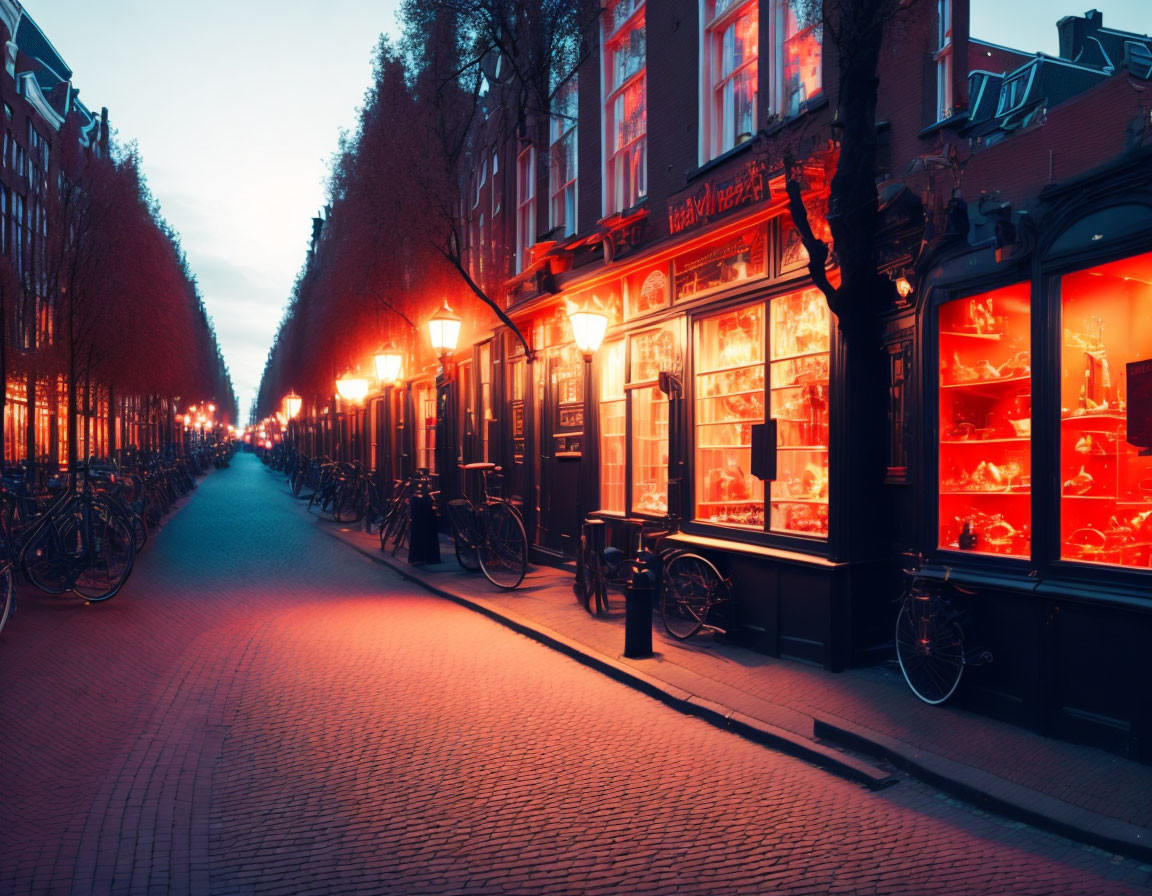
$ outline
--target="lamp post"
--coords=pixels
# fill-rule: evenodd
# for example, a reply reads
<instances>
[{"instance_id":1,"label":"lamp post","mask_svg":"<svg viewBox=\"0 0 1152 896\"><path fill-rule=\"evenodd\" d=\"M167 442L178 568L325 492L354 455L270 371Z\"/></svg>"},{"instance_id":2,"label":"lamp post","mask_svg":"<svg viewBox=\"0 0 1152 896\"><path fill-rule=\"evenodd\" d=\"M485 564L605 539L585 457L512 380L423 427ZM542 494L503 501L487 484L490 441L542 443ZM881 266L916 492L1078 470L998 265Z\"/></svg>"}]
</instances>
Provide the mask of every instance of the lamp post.
<instances>
[{"instance_id":1,"label":"lamp post","mask_svg":"<svg viewBox=\"0 0 1152 896\"><path fill-rule=\"evenodd\" d=\"M607 315L597 310L577 309L570 309L568 313L575 343L584 360L583 392L584 440L582 455L589 451L589 438L592 410L595 406L591 396L592 388L591 363L594 355L602 343L609 321ZM578 533L583 533L584 515L584 496L591 484L591 464L582 464L577 500L577 511Z\"/></svg>"},{"instance_id":2,"label":"lamp post","mask_svg":"<svg viewBox=\"0 0 1152 896\"><path fill-rule=\"evenodd\" d=\"M350 433L351 453L355 457L357 453L356 434L358 427L359 408L369 392L369 383L367 379L360 375L358 371L354 373L350 371L344 374L336 383L338 395L344 400L350 402L353 406L352 432Z\"/></svg>"},{"instance_id":3,"label":"lamp post","mask_svg":"<svg viewBox=\"0 0 1152 896\"><path fill-rule=\"evenodd\" d=\"M286 424L289 438L294 448L296 447L296 434L294 426L294 422L300 413L302 406L302 398L292 390L282 399L283 412L287 422Z\"/></svg>"}]
</instances>

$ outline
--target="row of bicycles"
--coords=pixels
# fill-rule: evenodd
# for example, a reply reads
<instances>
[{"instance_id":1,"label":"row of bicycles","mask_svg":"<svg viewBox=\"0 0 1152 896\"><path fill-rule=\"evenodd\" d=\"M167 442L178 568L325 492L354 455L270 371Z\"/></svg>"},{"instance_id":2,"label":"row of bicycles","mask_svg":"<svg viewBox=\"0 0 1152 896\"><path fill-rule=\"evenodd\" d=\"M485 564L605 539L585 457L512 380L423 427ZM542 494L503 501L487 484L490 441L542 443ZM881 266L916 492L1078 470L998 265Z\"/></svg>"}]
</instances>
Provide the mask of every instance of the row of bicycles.
<instances>
[{"instance_id":1,"label":"row of bicycles","mask_svg":"<svg viewBox=\"0 0 1152 896\"><path fill-rule=\"evenodd\" d=\"M502 495L503 481L500 468L491 463L461 464L465 480L474 477L477 486L476 499L466 494L443 503L432 474L423 467L405 479L393 481L387 499L381 499L373 474L358 461L336 461L324 456L310 457L283 443L263 454L264 464L286 476L292 493L308 501L308 510L330 515L335 521L362 525L366 532L379 534L381 549L395 555L410 545L413 529L413 508L425 503L437 517L447 517L458 562L465 570L482 573L493 585L509 591L521 585L528 568L527 536L520 510L512 500Z\"/></svg>"},{"instance_id":2,"label":"row of bicycles","mask_svg":"<svg viewBox=\"0 0 1152 896\"><path fill-rule=\"evenodd\" d=\"M179 456L129 450L119 463L95 458L74 467L70 474L47 478L32 476L25 464L7 467L0 478L0 630L15 611L15 586L18 579L49 595L73 595L87 603L102 602L114 597L128 580L138 554L176 501L196 487L196 480L211 467L227 466L231 447L219 444Z\"/></svg>"}]
</instances>

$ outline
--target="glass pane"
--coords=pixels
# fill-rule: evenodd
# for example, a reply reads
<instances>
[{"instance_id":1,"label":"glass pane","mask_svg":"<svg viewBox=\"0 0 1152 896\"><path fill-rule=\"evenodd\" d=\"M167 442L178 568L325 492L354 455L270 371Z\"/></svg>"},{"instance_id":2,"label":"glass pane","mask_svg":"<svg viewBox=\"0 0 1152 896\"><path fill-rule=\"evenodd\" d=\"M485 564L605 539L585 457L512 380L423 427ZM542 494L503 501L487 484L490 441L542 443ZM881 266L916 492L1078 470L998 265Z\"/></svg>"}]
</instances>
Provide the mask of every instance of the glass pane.
<instances>
[{"instance_id":1,"label":"glass pane","mask_svg":"<svg viewBox=\"0 0 1152 896\"><path fill-rule=\"evenodd\" d=\"M759 304L700 321L696 326L696 478L695 518L702 521L762 530L764 523L764 487L762 482L751 475L751 426L764 421L764 306Z\"/></svg>"},{"instance_id":2,"label":"glass pane","mask_svg":"<svg viewBox=\"0 0 1152 896\"><path fill-rule=\"evenodd\" d=\"M632 435L631 442L632 476L632 512L664 516L668 510L668 399L657 386L630 391L630 400Z\"/></svg>"},{"instance_id":3,"label":"glass pane","mask_svg":"<svg viewBox=\"0 0 1152 896\"><path fill-rule=\"evenodd\" d=\"M619 513L625 512L625 440L624 345L623 340L603 345L597 357L600 377L600 506L602 510Z\"/></svg>"},{"instance_id":4,"label":"glass pane","mask_svg":"<svg viewBox=\"0 0 1152 896\"><path fill-rule=\"evenodd\" d=\"M1061 482L1061 556L1068 559L1138 568L1152 567L1152 456L1141 456L1152 444L1152 364L1147 363L1152 354L1152 255L1148 253L1061 277L1062 317L1060 478Z\"/></svg>"},{"instance_id":5,"label":"glass pane","mask_svg":"<svg viewBox=\"0 0 1152 896\"><path fill-rule=\"evenodd\" d=\"M783 87L782 108L786 115L797 115L803 103L814 98L822 92L822 31L819 23L810 21L803 15L798 13L798 0L790 0L785 12L785 38L783 42Z\"/></svg>"},{"instance_id":6,"label":"glass pane","mask_svg":"<svg viewBox=\"0 0 1152 896\"><path fill-rule=\"evenodd\" d=\"M670 324L659 328L634 334L631 338L631 354L630 383L637 383L656 380L661 371L675 372L679 369L678 348L675 330Z\"/></svg>"},{"instance_id":7,"label":"glass pane","mask_svg":"<svg viewBox=\"0 0 1152 896\"><path fill-rule=\"evenodd\" d=\"M636 24L614 42L611 50L613 65L613 89L624 83L628 78L644 68L646 53L646 31L642 16Z\"/></svg>"},{"instance_id":8,"label":"glass pane","mask_svg":"<svg viewBox=\"0 0 1152 896\"><path fill-rule=\"evenodd\" d=\"M776 531L828 537L828 420L830 315L822 293L814 289L771 300L770 414L777 420L777 479L771 483L771 530Z\"/></svg>"},{"instance_id":9,"label":"glass pane","mask_svg":"<svg viewBox=\"0 0 1152 896\"><path fill-rule=\"evenodd\" d=\"M954 300L939 307L940 410L939 427L939 545L944 548L1026 557L1030 555L1031 482L1031 401L1029 285L1023 283L978 296Z\"/></svg>"}]
</instances>

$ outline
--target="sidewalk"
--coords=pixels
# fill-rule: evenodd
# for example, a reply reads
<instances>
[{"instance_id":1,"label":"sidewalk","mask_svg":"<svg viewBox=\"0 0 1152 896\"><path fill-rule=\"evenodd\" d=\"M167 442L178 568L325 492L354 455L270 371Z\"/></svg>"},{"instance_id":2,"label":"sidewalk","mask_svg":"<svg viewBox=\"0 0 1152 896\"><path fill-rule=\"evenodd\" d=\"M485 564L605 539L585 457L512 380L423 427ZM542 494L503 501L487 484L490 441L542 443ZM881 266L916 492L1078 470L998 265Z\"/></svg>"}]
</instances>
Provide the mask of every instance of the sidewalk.
<instances>
[{"instance_id":1,"label":"sidewalk","mask_svg":"<svg viewBox=\"0 0 1152 896\"><path fill-rule=\"evenodd\" d=\"M317 528L445 598L461 603L689 714L798 757L874 789L896 784L902 771L983 808L1112 852L1152 862L1152 768L1091 748L1058 741L956 708L926 706L911 694L897 670L879 666L836 673L756 653L704 635L683 643L669 638L654 618L652 659L624 659L623 599L617 595L613 614L598 619L588 615L574 599L571 574L548 567L532 567L518 590L498 591L481 575L465 572L456 564L450 539L441 540L442 564L418 568L379 550L379 537L313 515Z\"/></svg>"}]
</instances>

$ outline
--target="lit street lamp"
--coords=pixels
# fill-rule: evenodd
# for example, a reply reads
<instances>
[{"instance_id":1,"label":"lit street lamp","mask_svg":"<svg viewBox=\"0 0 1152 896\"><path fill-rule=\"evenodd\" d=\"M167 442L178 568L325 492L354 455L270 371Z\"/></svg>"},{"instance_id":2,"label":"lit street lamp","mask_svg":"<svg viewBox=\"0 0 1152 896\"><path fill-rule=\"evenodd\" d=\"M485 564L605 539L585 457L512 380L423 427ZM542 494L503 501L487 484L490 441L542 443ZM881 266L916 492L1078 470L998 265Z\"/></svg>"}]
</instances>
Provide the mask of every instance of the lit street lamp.
<instances>
[{"instance_id":1,"label":"lit street lamp","mask_svg":"<svg viewBox=\"0 0 1152 896\"><path fill-rule=\"evenodd\" d=\"M401 378L402 372L403 354L390 342L376 352L374 359L377 379L381 384L398 382Z\"/></svg>"},{"instance_id":2,"label":"lit street lamp","mask_svg":"<svg viewBox=\"0 0 1152 896\"><path fill-rule=\"evenodd\" d=\"M608 316L602 312L590 310L573 310L568 313L573 332L574 339L586 362L590 363L593 356L598 349L604 337L608 324Z\"/></svg>"},{"instance_id":3,"label":"lit street lamp","mask_svg":"<svg viewBox=\"0 0 1152 896\"><path fill-rule=\"evenodd\" d=\"M289 421L295 419L300 413L302 406L302 398L292 390L283 400L284 412Z\"/></svg>"},{"instance_id":4,"label":"lit street lamp","mask_svg":"<svg viewBox=\"0 0 1152 896\"><path fill-rule=\"evenodd\" d=\"M337 392L342 399L358 404L362 403L370 390L368 380L357 373L349 371L336 381Z\"/></svg>"},{"instance_id":5,"label":"lit street lamp","mask_svg":"<svg viewBox=\"0 0 1152 896\"><path fill-rule=\"evenodd\" d=\"M432 346L442 360L455 350L461 326L461 318L450 309L445 298L442 308L428 321L429 334Z\"/></svg>"}]
</instances>

